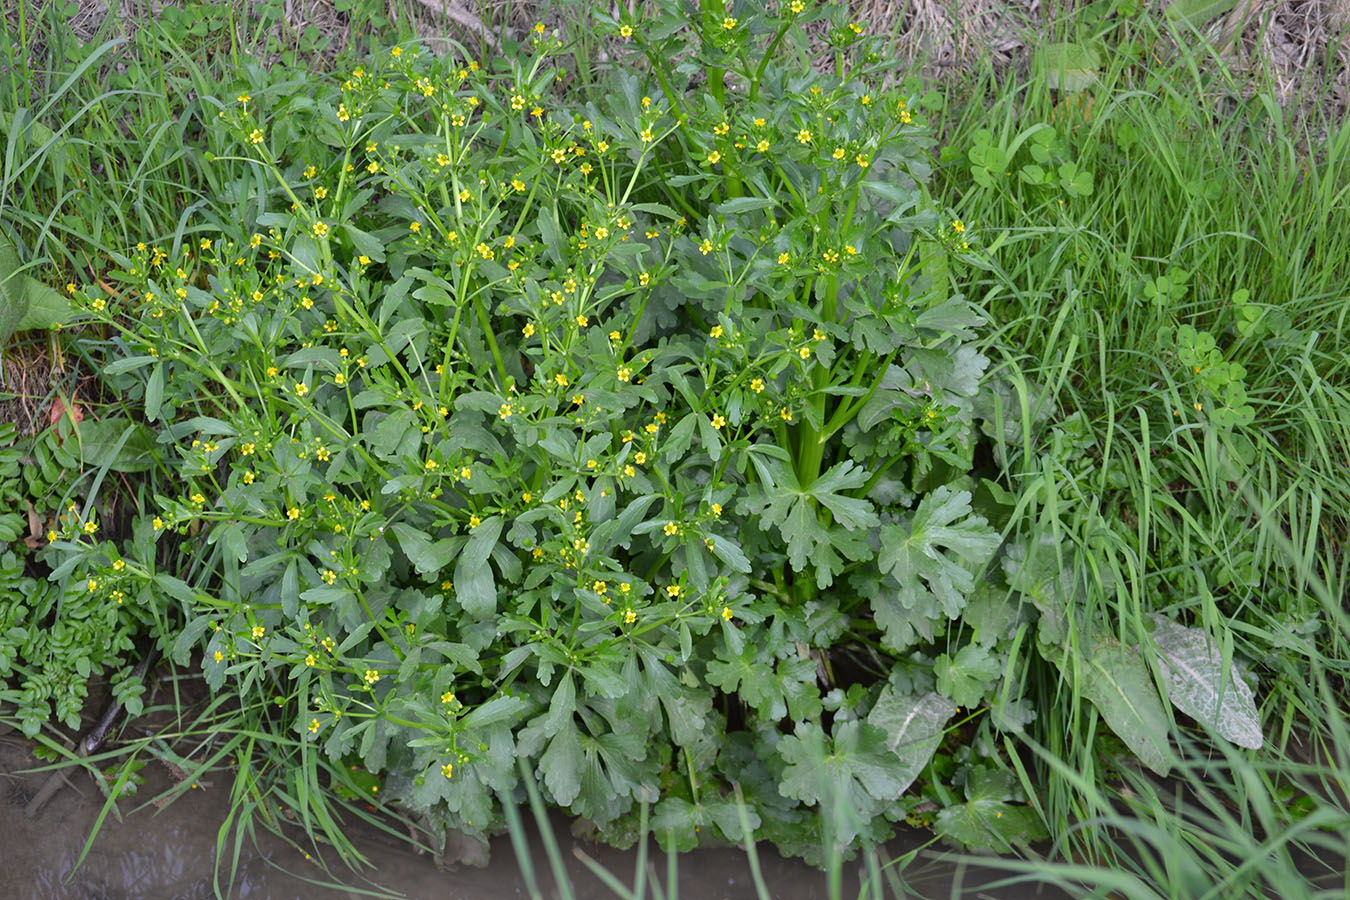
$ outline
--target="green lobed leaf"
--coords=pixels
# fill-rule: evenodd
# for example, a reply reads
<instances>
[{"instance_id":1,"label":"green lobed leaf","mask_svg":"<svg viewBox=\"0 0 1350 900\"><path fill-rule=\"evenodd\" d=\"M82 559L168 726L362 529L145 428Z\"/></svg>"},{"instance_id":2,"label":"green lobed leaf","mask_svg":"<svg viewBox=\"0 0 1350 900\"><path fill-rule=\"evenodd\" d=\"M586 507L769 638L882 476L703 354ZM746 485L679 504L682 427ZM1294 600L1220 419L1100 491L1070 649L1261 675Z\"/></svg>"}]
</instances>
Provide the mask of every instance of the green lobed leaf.
<instances>
[{"instance_id":1,"label":"green lobed leaf","mask_svg":"<svg viewBox=\"0 0 1350 900\"><path fill-rule=\"evenodd\" d=\"M881 548L878 557L879 568L899 581L898 605L905 610L927 610L936 602L949 618L959 615L975 583L969 567L986 564L1001 540L984 518L971 512L970 492L953 490L944 484L923 499L907 523L889 524L881 528ZM907 643L899 633L905 617L897 609L878 610L878 620L886 630L886 637L895 648Z\"/></svg>"}]
</instances>

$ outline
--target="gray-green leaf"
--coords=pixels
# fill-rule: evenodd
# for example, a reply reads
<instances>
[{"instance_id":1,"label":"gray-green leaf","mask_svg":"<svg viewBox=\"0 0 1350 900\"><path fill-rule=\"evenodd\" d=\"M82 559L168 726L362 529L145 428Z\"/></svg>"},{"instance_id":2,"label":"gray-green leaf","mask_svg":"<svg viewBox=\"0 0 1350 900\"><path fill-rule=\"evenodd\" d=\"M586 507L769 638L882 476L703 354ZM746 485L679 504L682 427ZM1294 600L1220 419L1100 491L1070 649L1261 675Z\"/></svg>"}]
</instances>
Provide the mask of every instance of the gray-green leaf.
<instances>
[{"instance_id":1,"label":"gray-green leaf","mask_svg":"<svg viewBox=\"0 0 1350 900\"><path fill-rule=\"evenodd\" d=\"M1238 746L1258 750L1263 744L1261 725L1251 689L1237 674L1231 664L1225 667L1222 653L1216 643L1201 629L1183 627L1161 615L1152 616L1156 626L1152 636L1158 651L1156 660L1170 700L1177 708Z\"/></svg>"},{"instance_id":2,"label":"gray-green leaf","mask_svg":"<svg viewBox=\"0 0 1350 900\"><path fill-rule=\"evenodd\" d=\"M948 699L934 692L923 695L898 694L889 686L884 689L868 717L869 722L885 733L887 746L899 760L899 765L892 774L901 785L899 789L901 793L909 787L927 764L940 743L946 723L956 711L956 706Z\"/></svg>"},{"instance_id":3,"label":"gray-green leaf","mask_svg":"<svg viewBox=\"0 0 1350 900\"><path fill-rule=\"evenodd\" d=\"M1155 687L1138 652L1114 642L1098 640L1080 669L1081 679L1077 689L1094 704L1106 722L1145 765L1160 775L1166 775L1170 769L1172 753L1168 739L1169 723Z\"/></svg>"}]
</instances>

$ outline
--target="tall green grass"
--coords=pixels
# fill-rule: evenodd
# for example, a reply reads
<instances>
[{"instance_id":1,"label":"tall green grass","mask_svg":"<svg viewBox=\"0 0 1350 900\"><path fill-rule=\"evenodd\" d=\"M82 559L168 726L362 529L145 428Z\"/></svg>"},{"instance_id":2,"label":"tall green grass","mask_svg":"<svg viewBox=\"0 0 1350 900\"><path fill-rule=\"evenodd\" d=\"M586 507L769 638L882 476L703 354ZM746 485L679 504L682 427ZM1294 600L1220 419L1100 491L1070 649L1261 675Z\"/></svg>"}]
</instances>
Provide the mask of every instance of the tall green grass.
<instances>
[{"instance_id":1,"label":"tall green grass","mask_svg":"<svg viewBox=\"0 0 1350 900\"><path fill-rule=\"evenodd\" d=\"M1009 385L1009 428L998 441L998 462L1022 500L1011 531L1032 542L1047 534L1071 570L1082 574L1079 612L1106 623L1125 644L1144 643L1147 614L1160 611L1231 637L1225 651L1246 662L1260 680L1267 746L1255 755L1201 740L1187 746L1178 784L1156 784L1104 760L1110 736L1080 692L1048 666L1026 662L1039 716L1021 749L1027 783L1066 858L1117 865L1137 879L1136 896L1344 896L1349 748L1344 715L1350 662L1345 535L1350 524L1350 383L1344 288L1350 269L1350 125L1277 106L1267 84L1247 98L1214 49L1142 19L1097 30L1105 46L1174 46L1166 61L1137 65L1126 52L1107 53L1097 81L1082 97L1055 92L1043 71L1021 80L988 73L950 91L957 115L939 177L990 251L970 288L1002 328L989 347ZM1004 148L1014 146L1043 124L1054 124L1079 167L1095 173L1095 190L1085 198L1037 191L1017 177L1025 152L989 187L973 184L967 152L983 128ZM1184 324L1212 334L1226 362L1241 364L1253 421L1223 428L1204 414L1205 400L1162 336ZM1188 291L1158 304L1141 287L1174 267L1190 273ZM1068 20L1059 39L1082 39L1082 22ZM1194 733L1178 721L1177 738Z\"/></svg>"}]
</instances>

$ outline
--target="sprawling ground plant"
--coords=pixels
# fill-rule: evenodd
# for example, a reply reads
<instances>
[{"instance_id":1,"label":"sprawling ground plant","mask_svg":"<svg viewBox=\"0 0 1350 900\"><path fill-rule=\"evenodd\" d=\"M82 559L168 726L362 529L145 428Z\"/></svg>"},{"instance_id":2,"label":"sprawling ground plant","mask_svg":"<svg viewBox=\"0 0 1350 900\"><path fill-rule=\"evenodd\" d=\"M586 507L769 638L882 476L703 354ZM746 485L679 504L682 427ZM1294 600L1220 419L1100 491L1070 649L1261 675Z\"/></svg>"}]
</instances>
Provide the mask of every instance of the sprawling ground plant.
<instances>
[{"instance_id":1,"label":"sprawling ground plant","mask_svg":"<svg viewBox=\"0 0 1350 900\"><path fill-rule=\"evenodd\" d=\"M171 650L185 664L199 647L209 684L274 704L262 727L301 742L299 779L273 800L321 811L314 758L355 764L378 776L361 783L381 800L477 836L496 828L524 757L551 801L590 821L612 841L631 836L636 802L655 803L654 830L675 847L742 836L731 787L743 786L753 828L795 853L817 844L818 820L802 810L836 796L853 809L837 840L879 839L924 800L910 791L959 707L976 707L1003 671L997 656L1018 625L1017 609L971 593L999 538L971 506L969 470L983 358L970 345L984 319L952 285L945 260L966 247L963 230L924 193L926 134L905 96L874 87L863 69L818 76L776 67L774 49L800 32L798 4L752 17L667 18L663 34L615 21L612 32L654 63L615 76L605 104L571 105L557 92L556 41L541 28L522 51L488 66L401 45L309 94L251 89L219 101L219 120L251 165L235 189L251 212L242 229L194 227L166 247L140 245L80 301L110 328L105 376L139 407L173 473L119 551L77 528L61 536L59 577L90 592L171 604L186 624ZM953 834L988 828L1005 844L1033 830L1010 780L978 760L998 754L989 743L950 762L972 804L950 801ZM162 565L166 544L194 561L185 571ZM852 46L859 30L838 22L833 40Z\"/></svg>"}]
</instances>

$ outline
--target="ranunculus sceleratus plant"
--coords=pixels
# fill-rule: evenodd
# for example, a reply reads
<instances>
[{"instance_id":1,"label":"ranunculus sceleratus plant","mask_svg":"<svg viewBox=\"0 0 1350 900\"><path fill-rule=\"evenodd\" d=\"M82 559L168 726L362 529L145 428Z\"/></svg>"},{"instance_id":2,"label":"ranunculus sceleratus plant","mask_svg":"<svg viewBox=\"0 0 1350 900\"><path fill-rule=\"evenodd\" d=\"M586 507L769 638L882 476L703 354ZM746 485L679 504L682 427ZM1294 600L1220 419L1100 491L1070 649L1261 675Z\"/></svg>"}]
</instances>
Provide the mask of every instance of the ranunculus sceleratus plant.
<instances>
[{"instance_id":1,"label":"ranunculus sceleratus plant","mask_svg":"<svg viewBox=\"0 0 1350 900\"><path fill-rule=\"evenodd\" d=\"M816 804L850 811L832 825L837 840L878 839L922 804L963 808L949 786L919 775L959 721L979 750L943 755L994 828L1026 829L1011 788L985 798L988 716L954 720L958 707L978 709L1017 623L988 598L969 600L999 540L969 503L975 401L986 362L971 345L982 317L954 288L948 261L971 237L923 192L929 142L923 118L868 70L861 29L838 17L829 33L840 63L827 75L791 63L806 19L834 15L791 2L766 10L709 4L694 18L665 3L606 26L624 51L596 100L563 92L558 39L544 31L487 64L395 46L329 84L254 86L219 102L253 176L233 186L244 222L127 254L115 293L93 288L84 296L116 335L107 378L155 424L169 473L114 573L91 541L68 572L180 610L186 624L172 650L181 663L197 656L212 687L269 699L268 727L295 747L296 765L362 766L368 798L478 836L499 826L501 798L519 798L518 758L550 799L617 841L632 840L638 803L654 803L653 828L674 847L742 836L732 787L739 784L752 828L794 854L818 844ZM192 565L166 571L166 540Z\"/></svg>"}]
</instances>

